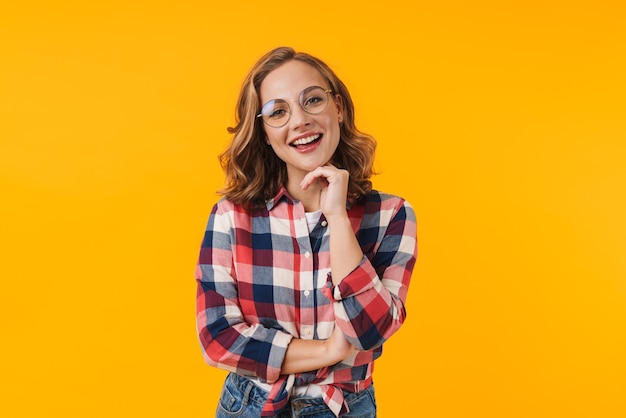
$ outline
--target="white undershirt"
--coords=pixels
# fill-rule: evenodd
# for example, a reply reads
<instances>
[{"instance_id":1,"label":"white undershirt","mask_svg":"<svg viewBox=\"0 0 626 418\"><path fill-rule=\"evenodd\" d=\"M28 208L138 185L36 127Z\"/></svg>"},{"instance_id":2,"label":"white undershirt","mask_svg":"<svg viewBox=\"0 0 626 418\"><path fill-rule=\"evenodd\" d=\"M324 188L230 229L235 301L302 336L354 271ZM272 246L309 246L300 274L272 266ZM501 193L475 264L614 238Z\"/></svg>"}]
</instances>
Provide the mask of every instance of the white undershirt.
<instances>
[{"instance_id":1,"label":"white undershirt","mask_svg":"<svg viewBox=\"0 0 626 418\"><path fill-rule=\"evenodd\" d=\"M322 211L320 210L316 210L318 211L310 212L306 212L305 215L306 215L309 232L311 232L318 222L321 217Z\"/></svg>"}]
</instances>

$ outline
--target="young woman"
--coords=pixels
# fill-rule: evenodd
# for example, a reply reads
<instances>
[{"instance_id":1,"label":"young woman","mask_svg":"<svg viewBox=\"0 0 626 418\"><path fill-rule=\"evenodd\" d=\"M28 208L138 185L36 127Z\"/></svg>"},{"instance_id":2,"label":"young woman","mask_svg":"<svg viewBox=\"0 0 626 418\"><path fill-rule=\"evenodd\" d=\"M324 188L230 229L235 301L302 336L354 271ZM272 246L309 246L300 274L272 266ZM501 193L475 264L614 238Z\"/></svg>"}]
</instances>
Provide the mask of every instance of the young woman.
<instances>
[{"instance_id":1,"label":"young woman","mask_svg":"<svg viewBox=\"0 0 626 418\"><path fill-rule=\"evenodd\" d=\"M372 190L371 180L375 141L355 128L353 103L346 87L326 64L314 57L283 47L269 52L258 61L244 81L237 106L237 121L229 148L219 157L227 177L222 199L212 209L200 253L197 271L197 328L206 363L229 371L218 405L217 417L303 416L320 417L375 417L376 409L372 380L374 361L382 354L382 344L403 324L406 314L404 304L416 255L416 225L412 207L401 198Z\"/></svg>"}]
</instances>

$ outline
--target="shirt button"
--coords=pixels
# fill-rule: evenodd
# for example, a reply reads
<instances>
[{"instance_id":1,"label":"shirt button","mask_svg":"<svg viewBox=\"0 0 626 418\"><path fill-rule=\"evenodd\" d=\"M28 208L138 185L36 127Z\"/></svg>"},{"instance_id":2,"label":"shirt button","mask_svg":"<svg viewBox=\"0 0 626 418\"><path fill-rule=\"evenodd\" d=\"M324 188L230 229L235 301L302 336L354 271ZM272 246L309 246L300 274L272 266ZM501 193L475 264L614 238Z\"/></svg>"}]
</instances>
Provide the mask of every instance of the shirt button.
<instances>
[{"instance_id":1,"label":"shirt button","mask_svg":"<svg viewBox=\"0 0 626 418\"><path fill-rule=\"evenodd\" d=\"M327 221L325 220L321 222L321 225L324 227L328 226L327 225Z\"/></svg>"},{"instance_id":2,"label":"shirt button","mask_svg":"<svg viewBox=\"0 0 626 418\"><path fill-rule=\"evenodd\" d=\"M310 252L308 251L307 250L304 254L304 255L306 258L310 257Z\"/></svg>"},{"instance_id":3,"label":"shirt button","mask_svg":"<svg viewBox=\"0 0 626 418\"><path fill-rule=\"evenodd\" d=\"M304 293L304 295L308 297L310 295L310 291L309 290L305 290Z\"/></svg>"}]
</instances>

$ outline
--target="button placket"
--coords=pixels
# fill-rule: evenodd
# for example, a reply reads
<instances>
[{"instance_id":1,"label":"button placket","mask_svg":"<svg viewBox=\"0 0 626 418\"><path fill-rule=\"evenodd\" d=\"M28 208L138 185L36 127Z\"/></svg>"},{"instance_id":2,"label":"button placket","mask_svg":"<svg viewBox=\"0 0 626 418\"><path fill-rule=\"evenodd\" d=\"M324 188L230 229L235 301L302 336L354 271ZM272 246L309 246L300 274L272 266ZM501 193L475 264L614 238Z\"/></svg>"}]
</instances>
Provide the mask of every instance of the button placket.
<instances>
[{"instance_id":1,"label":"button placket","mask_svg":"<svg viewBox=\"0 0 626 418\"><path fill-rule=\"evenodd\" d=\"M314 262L313 251L307 219L304 215L304 208L300 203L294 210L294 216L296 220L293 224L295 235L297 241L300 257L298 257L300 266L298 274L300 295L299 303L300 315L300 337L306 339L313 339L315 331L315 310L313 293L314 291Z\"/></svg>"}]
</instances>

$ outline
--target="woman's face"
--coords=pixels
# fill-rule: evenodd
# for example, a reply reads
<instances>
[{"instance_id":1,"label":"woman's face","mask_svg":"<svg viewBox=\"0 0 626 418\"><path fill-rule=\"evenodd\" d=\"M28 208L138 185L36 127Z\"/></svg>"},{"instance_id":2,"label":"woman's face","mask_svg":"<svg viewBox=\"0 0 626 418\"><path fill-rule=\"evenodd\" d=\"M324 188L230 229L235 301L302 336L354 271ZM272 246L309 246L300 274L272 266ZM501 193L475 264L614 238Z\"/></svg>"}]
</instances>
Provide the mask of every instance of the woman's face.
<instances>
[{"instance_id":1,"label":"woman's face","mask_svg":"<svg viewBox=\"0 0 626 418\"><path fill-rule=\"evenodd\" d=\"M262 105L274 99L282 99L289 104L290 117L285 125L277 128L263 124L268 143L273 149L277 156L286 164L289 181L298 181L309 172L328 163L338 146L340 135L340 129L339 125L343 117L343 108L340 96L336 96L331 93L327 95L329 102L326 108L318 114L311 114L304 111L298 102L301 92L313 86L318 86L325 90L331 89L317 69L302 61L292 60L282 65L268 74L261 84L260 89L260 98Z\"/></svg>"}]
</instances>

